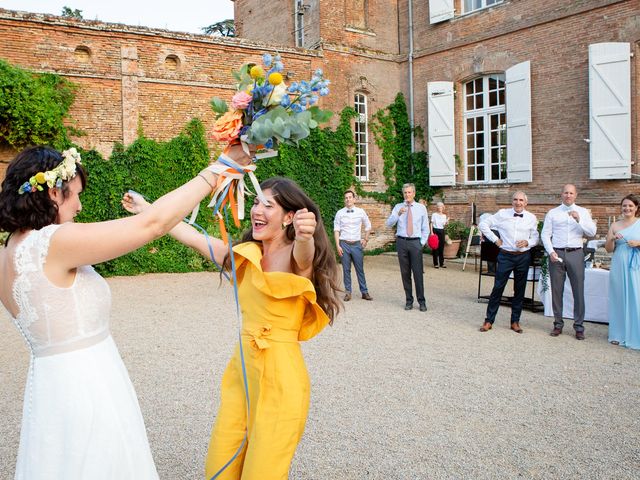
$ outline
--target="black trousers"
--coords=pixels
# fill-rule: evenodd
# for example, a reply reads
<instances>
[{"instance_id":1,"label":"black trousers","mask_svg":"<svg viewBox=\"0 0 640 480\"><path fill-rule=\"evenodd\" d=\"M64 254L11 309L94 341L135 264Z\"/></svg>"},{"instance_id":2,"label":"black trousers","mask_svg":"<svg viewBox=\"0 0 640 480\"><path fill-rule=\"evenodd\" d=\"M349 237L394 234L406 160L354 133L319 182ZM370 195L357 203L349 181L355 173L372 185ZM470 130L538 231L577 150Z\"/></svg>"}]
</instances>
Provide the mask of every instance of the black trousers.
<instances>
[{"instance_id":1,"label":"black trousers","mask_svg":"<svg viewBox=\"0 0 640 480\"><path fill-rule=\"evenodd\" d=\"M487 308L486 315L486 322L493 324L500 305L502 295L511 273L513 272L514 276L514 295L511 306L512 310L511 315L511 323L519 322L520 317L523 306L528 273L531 259L531 251L516 255L504 253L501 250L497 258L497 265L494 285Z\"/></svg>"},{"instance_id":2,"label":"black trousers","mask_svg":"<svg viewBox=\"0 0 640 480\"><path fill-rule=\"evenodd\" d=\"M445 237L445 233L444 229L433 228L433 232L437 235L439 242L438 248L432 251L433 258L433 262L434 266L444 266L444 255Z\"/></svg>"},{"instance_id":3,"label":"black trousers","mask_svg":"<svg viewBox=\"0 0 640 480\"><path fill-rule=\"evenodd\" d=\"M419 238L405 239L397 236L396 246L402 281L405 293L406 302L413 305L414 299L412 289L412 274L415 285L416 297L419 304L426 304L424 293L423 274L423 261L422 256L423 248Z\"/></svg>"}]
</instances>

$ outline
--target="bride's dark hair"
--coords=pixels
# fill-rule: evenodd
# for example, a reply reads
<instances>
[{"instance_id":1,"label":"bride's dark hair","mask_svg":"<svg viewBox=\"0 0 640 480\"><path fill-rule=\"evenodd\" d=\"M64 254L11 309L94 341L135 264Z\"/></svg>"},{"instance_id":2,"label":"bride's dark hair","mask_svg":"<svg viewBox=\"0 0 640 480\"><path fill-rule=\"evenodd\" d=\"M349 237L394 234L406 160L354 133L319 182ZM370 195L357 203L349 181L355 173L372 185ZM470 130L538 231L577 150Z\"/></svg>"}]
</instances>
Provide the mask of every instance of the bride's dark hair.
<instances>
[{"instance_id":1,"label":"bride's dark hair","mask_svg":"<svg viewBox=\"0 0 640 480\"><path fill-rule=\"evenodd\" d=\"M19 190L21 186L37 173L51 170L60 164L63 158L60 152L48 146L35 146L26 149L19 153L7 168L6 175L0 188L0 231L11 232L23 229L32 229L36 230L55 222L58 211L57 204L49 197L48 188L45 184L42 191L20 194ZM86 175L81 165L77 164L75 173L80 177L83 189L86 185ZM64 199L69 195L68 182L64 181L61 188Z\"/></svg>"},{"instance_id":2,"label":"bride's dark hair","mask_svg":"<svg viewBox=\"0 0 640 480\"><path fill-rule=\"evenodd\" d=\"M312 282L315 287L318 305L325 311L332 324L341 307L341 303L338 294L339 290L337 263L324 226L318 206L307 195L294 181L283 177L273 177L263 181L260 185L263 190L270 189L277 204L281 206L286 212L293 212L305 208L316 215L317 227L313 235L315 248L313 263ZM292 242L295 240L295 231L293 225L289 223L285 232L287 239ZM253 238L251 228L244 232L240 243L252 241L259 242ZM224 264L225 268L230 268L230 262L227 254Z\"/></svg>"}]
</instances>

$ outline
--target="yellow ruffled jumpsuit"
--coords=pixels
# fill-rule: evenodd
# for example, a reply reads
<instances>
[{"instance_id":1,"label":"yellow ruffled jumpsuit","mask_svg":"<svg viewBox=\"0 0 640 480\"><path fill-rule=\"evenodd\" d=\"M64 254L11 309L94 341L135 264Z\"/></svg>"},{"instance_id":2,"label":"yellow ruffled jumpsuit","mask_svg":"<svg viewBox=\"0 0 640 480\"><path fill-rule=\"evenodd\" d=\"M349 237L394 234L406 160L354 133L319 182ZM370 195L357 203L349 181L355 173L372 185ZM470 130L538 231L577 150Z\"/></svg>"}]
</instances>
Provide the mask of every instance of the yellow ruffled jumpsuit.
<instances>
[{"instance_id":1,"label":"yellow ruffled jumpsuit","mask_svg":"<svg viewBox=\"0 0 640 480\"><path fill-rule=\"evenodd\" d=\"M236 348L222 378L221 405L213 428L205 465L206 478L210 479L230 461L240 446L247 430L247 441L238 456L216 479L225 480L286 480L292 459L303 432L309 407L310 383L299 343L316 335L329 323L329 318L316 302L316 294L312 281L301 276L283 272L263 272L261 266L262 250L258 243L248 242L234 246L240 303L243 317L242 340L249 394L249 417L247 426L247 406L239 347Z\"/></svg>"}]
</instances>

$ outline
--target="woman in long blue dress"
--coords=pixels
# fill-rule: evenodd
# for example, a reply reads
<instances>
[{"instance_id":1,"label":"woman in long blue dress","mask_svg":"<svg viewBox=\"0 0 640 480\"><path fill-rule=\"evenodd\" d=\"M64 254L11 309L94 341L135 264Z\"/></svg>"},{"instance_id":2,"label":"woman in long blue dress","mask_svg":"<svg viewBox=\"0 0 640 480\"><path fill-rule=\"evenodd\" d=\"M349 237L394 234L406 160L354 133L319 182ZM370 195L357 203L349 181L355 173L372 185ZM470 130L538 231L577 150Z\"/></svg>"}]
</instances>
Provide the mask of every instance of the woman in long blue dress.
<instances>
[{"instance_id":1,"label":"woman in long blue dress","mask_svg":"<svg viewBox=\"0 0 640 480\"><path fill-rule=\"evenodd\" d=\"M608 314L609 318L609 340L612 344L625 346L634 349L640 349L640 238L639 199L633 195L626 195L621 202L621 208L622 218L611 226L607 235L605 249L613 254L610 273Z\"/></svg>"}]
</instances>

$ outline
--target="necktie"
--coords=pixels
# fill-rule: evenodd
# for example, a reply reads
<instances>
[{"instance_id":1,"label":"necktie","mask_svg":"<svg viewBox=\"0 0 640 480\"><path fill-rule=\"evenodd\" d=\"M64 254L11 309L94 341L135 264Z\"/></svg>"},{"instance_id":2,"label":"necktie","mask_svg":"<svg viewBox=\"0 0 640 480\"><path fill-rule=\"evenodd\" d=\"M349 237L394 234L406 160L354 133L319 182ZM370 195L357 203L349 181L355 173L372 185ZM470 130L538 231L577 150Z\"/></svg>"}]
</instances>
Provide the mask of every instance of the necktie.
<instances>
[{"instance_id":1,"label":"necktie","mask_svg":"<svg viewBox=\"0 0 640 480\"><path fill-rule=\"evenodd\" d=\"M523 213L517 214L519 213L513 213L515 214L512 216L517 217L523 218Z\"/></svg>"},{"instance_id":2,"label":"necktie","mask_svg":"<svg viewBox=\"0 0 640 480\"><path fill-rule=\"evenodd\" d=\"M407 204L407 236L412 238L413 234L413 219L412 215L411 204Z\"/></svg>"}]
</instances>

